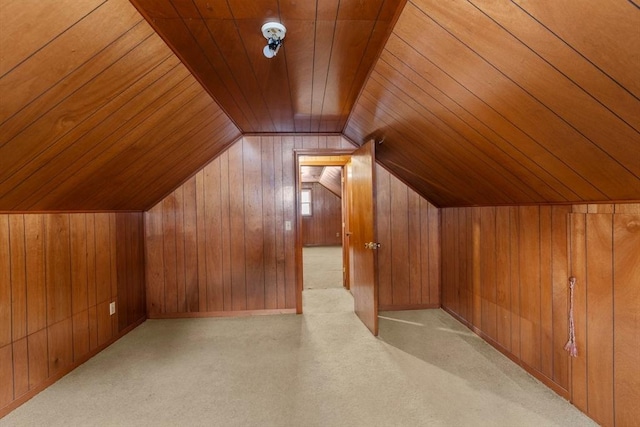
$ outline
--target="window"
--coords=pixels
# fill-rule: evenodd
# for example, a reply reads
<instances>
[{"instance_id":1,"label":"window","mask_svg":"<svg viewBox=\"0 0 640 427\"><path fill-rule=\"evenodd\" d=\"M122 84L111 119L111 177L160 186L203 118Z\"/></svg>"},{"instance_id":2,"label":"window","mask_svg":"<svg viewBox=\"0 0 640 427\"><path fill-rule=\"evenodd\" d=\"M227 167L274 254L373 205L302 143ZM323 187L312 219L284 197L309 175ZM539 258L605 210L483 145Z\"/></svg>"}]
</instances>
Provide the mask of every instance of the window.
<instances>
[{"instance_id":1,"label":"window","mask_svg":"<svg viewBox=\"0 0 640 427\"><path fill-rule=\"evenodd\" d=\"M312 204L311 189L301 189L301 215L304 216L311 216L312 214Z\"/></svg>"}]
</instances>

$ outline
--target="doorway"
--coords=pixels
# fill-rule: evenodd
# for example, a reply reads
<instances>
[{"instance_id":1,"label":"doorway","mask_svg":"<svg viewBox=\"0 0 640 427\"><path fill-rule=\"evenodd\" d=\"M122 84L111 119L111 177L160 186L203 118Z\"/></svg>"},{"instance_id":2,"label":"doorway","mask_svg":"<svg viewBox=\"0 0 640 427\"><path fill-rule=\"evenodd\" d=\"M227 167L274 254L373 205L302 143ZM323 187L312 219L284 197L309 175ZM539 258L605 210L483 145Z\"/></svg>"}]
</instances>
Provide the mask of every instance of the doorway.
<instances>
[{"instance_id":1,"label":"doorway","mask_svg":"<svg viewBox=\"0 0 640 427\"><path fill-rule=\"evenodd\" d=\"M302 293L306 291L348 289L348 255L345 243L346 204L344 194L345 165L350 161L350 151L315 151L299 150L296 156L296 168L298 177L296 190L297 198L297 228L296 251L298 271L299 303L298 312L302 312Z\"/></svg>"},{"instance_id":2,"label":"doorway","mask_svg":"<svg viewBox=\"0 0 640 427\"><path fill-rule=\"evenodd\" d=\"M375 144L373 140L365 143L354 151L337 153L338 163L343 169L342 191L344 195L342 204L343 220L342 226L343 280L344 287L349 289L355 313L374 336L378 334L378 315L377 250L381 244L376 242L375 217ZM296 151L295 167L298 177L295 182L296 206L296 312L301 315L303 308L302 300L304 271L302 249L302 209L308 211L308 207L303 207L300 173L301 164L312 164L316 161L318 165L326 165L336 153ZM316 156L325 158L315 160ZM305 204L310 200L305 198Z\"/></svg>"}]
</instances>

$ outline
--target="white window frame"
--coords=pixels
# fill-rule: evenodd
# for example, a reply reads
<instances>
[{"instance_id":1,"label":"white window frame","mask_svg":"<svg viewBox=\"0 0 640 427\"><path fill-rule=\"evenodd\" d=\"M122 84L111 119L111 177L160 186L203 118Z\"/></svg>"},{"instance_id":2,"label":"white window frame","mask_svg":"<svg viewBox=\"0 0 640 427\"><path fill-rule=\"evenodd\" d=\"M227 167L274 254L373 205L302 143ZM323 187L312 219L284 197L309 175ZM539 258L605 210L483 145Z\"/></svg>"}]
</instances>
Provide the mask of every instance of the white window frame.
<instances>
[{"instance_id":1,"label":"white window frame","mask_svg":"<svg viewBox=\"0 0 640 427\"><path fill-rule=\"evenodd\" d=\"M308 188L302 188L300 194L300 202L301 216L306 217L310 217L313 215L312 202L312 189Z\"/></svg>"}]
</instances>

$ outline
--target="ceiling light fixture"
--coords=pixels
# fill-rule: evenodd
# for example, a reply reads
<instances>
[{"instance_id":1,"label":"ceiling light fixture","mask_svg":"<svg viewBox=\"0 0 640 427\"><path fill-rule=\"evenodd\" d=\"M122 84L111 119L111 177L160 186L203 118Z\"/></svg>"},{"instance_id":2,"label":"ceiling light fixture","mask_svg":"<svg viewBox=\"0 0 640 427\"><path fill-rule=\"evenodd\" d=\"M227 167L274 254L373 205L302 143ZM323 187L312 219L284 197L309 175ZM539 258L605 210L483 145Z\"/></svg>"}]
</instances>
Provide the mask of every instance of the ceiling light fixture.
<instances>
[{"instance_id":1,"label":"ceiling light fixture","mask_svg":"<svg viewBox=\"0 0 640 427\"><path fill-rule=\"evenodd\" d=\"M282 24L275 22L268 22L262 26L261 30L263 35L267 40L267 45L264 47L263 52L264 56L268 58L273 58L278 52L283 42L286 32L286 28Z\"/></svg>"}]
</instances>

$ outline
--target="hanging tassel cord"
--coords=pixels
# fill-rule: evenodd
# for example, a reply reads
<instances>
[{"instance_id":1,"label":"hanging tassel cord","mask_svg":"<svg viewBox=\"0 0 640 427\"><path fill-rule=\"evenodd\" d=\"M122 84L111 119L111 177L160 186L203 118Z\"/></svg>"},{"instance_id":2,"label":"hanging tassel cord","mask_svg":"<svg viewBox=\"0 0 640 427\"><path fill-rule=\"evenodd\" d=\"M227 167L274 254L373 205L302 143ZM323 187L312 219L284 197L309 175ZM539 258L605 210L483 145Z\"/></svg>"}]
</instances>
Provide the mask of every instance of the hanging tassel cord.
<instances>
[{"instance_id":1,"label":"hanging tassel cord","mask_svg":"<svg viewBox=\"0 0 640 427\"><path fill-rule=\"evenodd\" d=\"M574 311L574 291L576 280L573 276L569 278L570 303L569 312L569 339L564 348L573 357L577 357L577 348L575 334Z\"/></svg>"}]
</instances>

